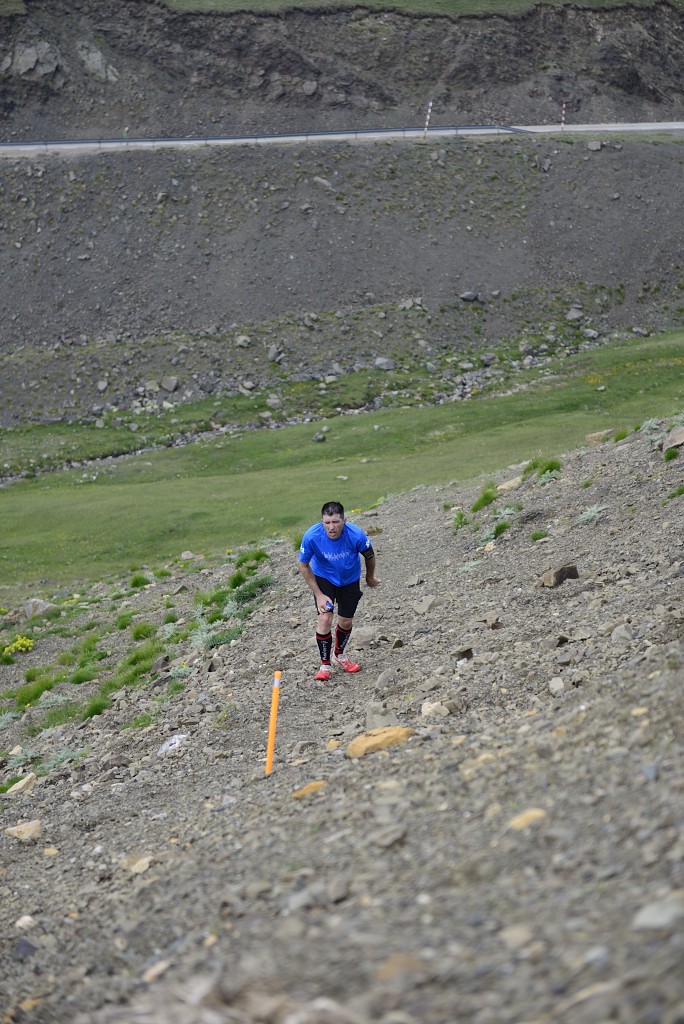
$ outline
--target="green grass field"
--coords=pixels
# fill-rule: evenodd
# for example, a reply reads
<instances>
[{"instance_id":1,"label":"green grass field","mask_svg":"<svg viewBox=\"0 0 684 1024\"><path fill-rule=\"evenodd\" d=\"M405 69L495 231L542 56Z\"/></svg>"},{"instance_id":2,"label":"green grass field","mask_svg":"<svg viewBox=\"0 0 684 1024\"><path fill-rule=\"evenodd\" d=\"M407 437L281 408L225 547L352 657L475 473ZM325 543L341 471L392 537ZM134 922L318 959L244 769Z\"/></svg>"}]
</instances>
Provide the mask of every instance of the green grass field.
<instances>
[{"instance_id":1,"label":"green grass field","mask_svg":"<svg viewBox=\"0 0 684 1024\"><path fill-rule=\"evenodd\" d=\"M394 409L329 419L326 443L311 441L321 422L271 430L247 431L188 446L135 455L93 472L80 469L38 476L0 490L0 605L15 596L126 572L133 566L171 562L186 548L208 555L274 535L293 535L312 519L323 500L341 499L349 509L369 507L381 498L419 485L471 480L534 457L550 457L583 443L587 433L606 428L631 430L648 418L677 414L684 410L684 331L657 338L616 343L562 361L562 376L541 380L525 391L497 398L488 397L427 408Z\"/></svg>"}]
</instances>

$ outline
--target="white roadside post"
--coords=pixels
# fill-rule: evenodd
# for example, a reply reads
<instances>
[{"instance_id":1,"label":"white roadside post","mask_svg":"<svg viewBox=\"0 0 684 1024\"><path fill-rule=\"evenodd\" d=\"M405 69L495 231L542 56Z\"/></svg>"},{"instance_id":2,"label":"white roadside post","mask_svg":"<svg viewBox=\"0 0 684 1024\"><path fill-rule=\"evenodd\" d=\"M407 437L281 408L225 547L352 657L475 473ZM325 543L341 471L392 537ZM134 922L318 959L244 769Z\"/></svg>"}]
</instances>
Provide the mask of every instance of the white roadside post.
<instances>
[{"instance_id":1,"label":"white roadside post","mask_svg":"<svg viewBox=\"0 0 684 1024\"><path fill-rule=\"evenodd\" d=\"M424 129L424 139L428 138L427 137L428 130L433 102L431 98L428 103L427 111Z\"/></svg>"}]
</instances>

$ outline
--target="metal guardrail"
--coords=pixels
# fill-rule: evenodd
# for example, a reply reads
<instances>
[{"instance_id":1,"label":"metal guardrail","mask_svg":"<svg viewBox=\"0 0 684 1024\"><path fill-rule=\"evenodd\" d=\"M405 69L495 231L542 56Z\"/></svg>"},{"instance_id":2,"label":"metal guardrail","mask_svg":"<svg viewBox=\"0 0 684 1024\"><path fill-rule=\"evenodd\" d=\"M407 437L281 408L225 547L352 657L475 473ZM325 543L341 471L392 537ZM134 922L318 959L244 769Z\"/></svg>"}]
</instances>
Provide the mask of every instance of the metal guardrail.
<instances>
[{"instance_id":1,"label":"metal guardrail","mask_svg":"<svg viewBox=\"0 0 684 1024\"><path fill-rule=\"evenodd\" d=\"M465 125L422 128L384 128L349 131L325 131L302 133L287 133L267 135L207 136L188 138L114 138L71 140L47 140L33 143L26 141L0 143L0 155L9 155L23 151L36 152L90 150L180 149L207 146L237 146L340 141L425 140L469 135L554 134L625 132L684 132L684 122L651 122L575 125L541 125L521 126L499 125Z\"/></svg>"},{"instance_id":2,"label":"metal guardrail","mask_svg":"<svg viewBox=\"0 0 684 1024\"><path fill-rule=\"evenodd\" d=\"M208 145L222 146L260 145L293 142L310 143L320 141L349 141L434 138L462 134L499 134L526 133L527 128L498 125L461 125L428 128L427 133L424 128L386 128L346 131L322 131L302 133L277 133L269 135L206 136L185 138L162 137L142 138L131 138L125 137L88 139L52 140L9 142L0 142L0 150L37 149L61 149L96 148L103 149L150 148L154 149L171 148L190 148Z\"/></svg>"}]
</instances>

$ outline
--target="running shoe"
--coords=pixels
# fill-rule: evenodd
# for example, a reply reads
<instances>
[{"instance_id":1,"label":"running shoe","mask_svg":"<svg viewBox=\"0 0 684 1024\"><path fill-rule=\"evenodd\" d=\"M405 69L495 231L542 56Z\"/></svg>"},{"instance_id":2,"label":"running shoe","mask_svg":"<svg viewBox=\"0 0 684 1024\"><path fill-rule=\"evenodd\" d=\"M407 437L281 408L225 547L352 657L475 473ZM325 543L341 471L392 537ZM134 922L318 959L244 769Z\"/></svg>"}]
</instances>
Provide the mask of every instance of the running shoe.
<instances>
[{"instance_id":1,"label":"running shoe","mask_svg":"<svg viewBox=\"0 0 684 1024\"><path fill-rule=\"evenodd\" d=\"M335 656L335 660L343 669L346 673L354 673L360 671L360 666L352 660L344 653Z\"/></svg>"},{"instance_id":2,"label":"running shoe","mask_svg":"<svg viewBox=\"0 0 684 1024\"><path fill-rule=\"evenodd\" d=\"M331 665L327 664L322 664L314 677L315 680L327 681L330 680L332 673L332 669Z\"/></svg>"}]
</instances>

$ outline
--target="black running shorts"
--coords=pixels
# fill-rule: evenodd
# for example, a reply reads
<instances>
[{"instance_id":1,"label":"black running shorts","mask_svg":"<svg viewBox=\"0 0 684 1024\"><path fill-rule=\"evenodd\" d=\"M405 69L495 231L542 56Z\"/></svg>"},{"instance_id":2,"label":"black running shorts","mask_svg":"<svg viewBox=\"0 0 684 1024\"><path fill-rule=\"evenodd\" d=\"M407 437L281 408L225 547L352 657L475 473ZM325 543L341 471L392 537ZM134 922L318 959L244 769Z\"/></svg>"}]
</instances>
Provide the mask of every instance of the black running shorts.
<instances>
[{"instance_id":1,"label":"black running shorts","mask_svg":"<svg viewBox=\"0 0 684 1024\"><path fill-rule=\"evenodd\" d=\"M315 579L320 590L330 598L332 602L337 604L338 615L352 619L362 596L359 580L343 586L337 586L325 578L316 575Z\"/></svg>"}]
</instances>

